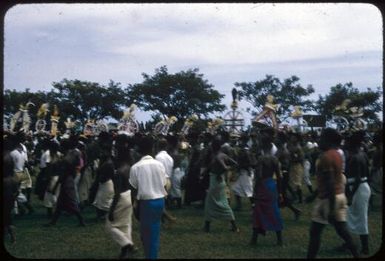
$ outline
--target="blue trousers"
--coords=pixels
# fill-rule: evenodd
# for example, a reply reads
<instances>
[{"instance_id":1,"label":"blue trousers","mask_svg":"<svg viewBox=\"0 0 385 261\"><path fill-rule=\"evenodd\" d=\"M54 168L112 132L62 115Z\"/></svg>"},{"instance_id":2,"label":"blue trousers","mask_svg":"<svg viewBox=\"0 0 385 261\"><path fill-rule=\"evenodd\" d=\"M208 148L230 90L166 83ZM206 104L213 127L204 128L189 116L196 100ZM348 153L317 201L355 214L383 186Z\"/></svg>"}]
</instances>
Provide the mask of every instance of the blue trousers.
<instances>
[{"instance_id":1,"label":"blue trousers","mask_svg":"<svg viewBox=\"0 0 385 261\"><path fill-rule=\"evenodd\" d=\"M141 239L143 244L145 256L146 259L157 259L160 241L160 235L161 219L164 208L164 197L159 199L149 200L140 200L140 227Z\"/></svg>"}]
</instances>

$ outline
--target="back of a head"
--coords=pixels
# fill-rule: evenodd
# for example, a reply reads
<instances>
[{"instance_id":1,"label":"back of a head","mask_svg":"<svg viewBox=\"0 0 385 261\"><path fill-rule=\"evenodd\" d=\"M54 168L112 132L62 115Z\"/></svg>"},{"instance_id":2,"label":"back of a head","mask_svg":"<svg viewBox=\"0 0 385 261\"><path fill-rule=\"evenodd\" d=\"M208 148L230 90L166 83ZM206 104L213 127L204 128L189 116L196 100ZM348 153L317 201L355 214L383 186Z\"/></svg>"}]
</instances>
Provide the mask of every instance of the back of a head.
<instances>
[{"instance_id":1,"label":"back of a head","mask_svg":"<svg viewBox=\"0 0 385 261\"><path fill-rule=\"evenodd\" d=\"M68 140L68 143L69 149L75 149L77 147L78 143L78 135L74 134L70 136Z\"/></svg>"},{"instance_id":2,"label":"back of a head","mask_svg":"<svg viewBox=\"0 0 385 261\"><path fill-rule=\"evenodd\" d=\"M211 143L211 147L214 153L215 152L216 152L220 150L223 143L223 139L222 141L221 136L215 136Z\"/></svg>"},{"instance_id":3,"label":"back of a head","mask_svg":"<svg viewBox=\"0 0 385 261\"><path fill-rule=\"evenodd\" d=\"M157 144L158 150L159 151L167 150L168 146L168 143L166 139L165 138L161 138L158 142Z\"/></svg>"},{"instance_id":4,"label":"back of a head","mask_svg":"<svg viewBox=\"0 0 385 261\"><path fill-rule=\"evenodd\" d=\"M357 148L361 146L362 142L364 142L366 133L362 130L357 131L353 132L346 138L346 144L348 148L352 149Z\"/></svg>"},{"instance_id":5,"label":"back of a head","mask_svg":"<svg viewBox=\"0 0 385 261\"><path fill-rule=\"evenodd\" d=\"M148 135L149 136L143 136L140 140L138 144L138 152L143 155L151 155L153 151L154 140L153 137Z\"/></svg>"},{"instance_id":6,"label":"back of a head","mask_svg":"<svg viewBox=\"0 0 385 261\"><path fill-rule=\"evenodd\" d=\"M321 132L320 141L320 148L322 149L335 148L341 145L342 138L340 134L336 129L330 128L326 128Z\"/></svg>"},{"instance_id":7,"label":"back of a head","mask_svg":"<svg viewBox=\"0 0 385 261\"><path fill-rule=\"evenodd\" d=\"M50 140L48 144L48 148L51 154L52 155L56 154L59 150L60 149L60 145L57 141L53 140Z\"/></svg>"}]
</instances>

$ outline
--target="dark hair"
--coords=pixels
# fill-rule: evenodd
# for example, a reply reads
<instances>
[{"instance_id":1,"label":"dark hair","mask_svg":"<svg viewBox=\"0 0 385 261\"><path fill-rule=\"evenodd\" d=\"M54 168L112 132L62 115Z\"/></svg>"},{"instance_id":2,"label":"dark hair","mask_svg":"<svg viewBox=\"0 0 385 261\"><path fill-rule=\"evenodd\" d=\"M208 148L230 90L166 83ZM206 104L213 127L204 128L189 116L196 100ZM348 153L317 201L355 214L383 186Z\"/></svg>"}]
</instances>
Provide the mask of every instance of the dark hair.
<instances>
[{"instance_id":1,"label":"dark hair","mask_svg":"<svg viewBox=\"0 0 385 261\"><path fill-rule=\"evenodd\" d=\"M363 141L365 140L365 135L366 135L365 131L361 130L351 133L346 139L346 143L347 147L351 148L355 148L360 146Z\"/></svg>"},{"instance_id":2,"label":"dark hair","mask_svg":"<svg viewBox=\"0 0 385 261\"><path fill-rule=\"evenodd\" d=\"M131 157L130 150L133 146L132 144L132 140L126 135L124 134L120 134L116 136L115 141L115 148L117 153L116 158L117 162L120 164L121 162L125 162L128 163L131 161Z\"/></svg>"},{"instance_id":3,"label":"dark hair","mask_svg":"<svg viewBox=\"0 0 385 261\"><path fill-rule=\"evenodd\" d=\"M152 154L153 144L154 146L154 140L152 136L145 136L141 138L138 144L138 152L142 154L142 155L151 154Z\"/></svg>"},{"instance_id":4,"label":"dark hair","mask_svg":"<svg viewBox=\"0 0 385 261\"><path fill-rule=\"evenodd\" d=\"M282 144L286 143L288 140L287 134L283 131L279 131L277 135L277 141Z\"/></svg>"},{"instance_id":5,"label":"dark hair","mask_svg":"<svg viewBox=\"0 0 385 261\"><path fill-rule=\"evenodd\" d=\"M48 147L48 148L51 154L52 155L58 152L60 148L60 144L56 141L55 140L51 140L50 142L49 140Z\"/></svg>"},{"instance_id":6,"label":"dark hair","mask_svg":"<svg viewBox=\"0 0 385 261\"><path fill-rule=\"evenodd\" d=\"M78 135L71 135L68 140L68 143L69 149L75 149L77 147L78 143Z\"/></svg>"},{"instance_id":7,"label":"dark hair","mask_svg":"<svg viewBox=\"0 0 385 261\"><path fill-rule=\"evenodd\" d=\"M214 153L215 152L216 152L220 150L223 143L221 137L219 136L215 136L212 141L211 143L211 147Z\"/></svg>"},{"instance_id":8,"label":"dark hair","mask_svg":"<svg viewBox=\"0 0 385 261\"><path fill-rule=\"evenodd\" d=\"M158 150L166 150L168 146L168 143L166 139L164 138L160 138L162 139L158 140L158 145L157 143L158 147Z\"/></svg>"},{"instance_id":9,"label":"dark hair","mask_svg":"<svg viewBox=\"0 0 385 261\"><path fill-rule=\"evenodd\" d=\"M342 138L342 137L339 132L335 129L329 128L325 128L321 133L320 140L324 140L327 144L328 146L333 147L337 147L341 144Z\"/></svg>"}]
</instances>

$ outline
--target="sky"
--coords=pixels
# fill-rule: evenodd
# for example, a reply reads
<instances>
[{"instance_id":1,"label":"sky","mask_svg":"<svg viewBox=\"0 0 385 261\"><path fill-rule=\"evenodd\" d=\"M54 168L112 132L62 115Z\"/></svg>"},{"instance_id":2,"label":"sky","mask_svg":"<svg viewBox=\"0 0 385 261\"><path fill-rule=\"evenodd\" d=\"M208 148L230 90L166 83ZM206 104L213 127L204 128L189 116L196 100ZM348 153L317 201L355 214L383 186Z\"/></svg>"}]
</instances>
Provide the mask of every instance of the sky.
<instances>
[{"instance_id":1,"label":"sky","mask_svg":"<svg viewBox=\"0 0 385 261\"><path fill-rule=\"evenodd\" d=\"M186 3L182 4L18 4L8 10L4 19L4 89L23 91L28 88L32 91L49 91L54 83L66 78L107 84L110 80L120 82L123 86L143 82L142 73L153 75L156 68L166 65L170 73L196 68L225 97L222 101L229 109L232 99L231 92L235 82L252 82L263 79L267 74L276 76L282 80L294 75L299 76L301 86L313 85L315 93L308 98L314 99L329 92L331 86L341 83L353 82L353 86L365 91L367 87L382 87L383 58L383 24L380 10L372 4L346 3L293 4L243 3L224 4L210 3L199 4ZM252 117L244 110L250 104L241 100L240 108L247 122ZM139 111L137 117L143 120L151 119L149 113Z\"/></svg>"}]
</instances>

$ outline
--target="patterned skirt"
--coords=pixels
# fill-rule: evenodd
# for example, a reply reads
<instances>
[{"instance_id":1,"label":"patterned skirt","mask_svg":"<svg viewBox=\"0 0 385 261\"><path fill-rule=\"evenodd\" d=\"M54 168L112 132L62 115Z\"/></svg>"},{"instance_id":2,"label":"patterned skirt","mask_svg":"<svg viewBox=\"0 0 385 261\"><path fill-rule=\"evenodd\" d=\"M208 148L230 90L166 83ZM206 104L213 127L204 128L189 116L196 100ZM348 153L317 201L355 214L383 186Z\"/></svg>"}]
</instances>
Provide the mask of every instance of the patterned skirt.
<instances>
[{"instance_id":1,"label":"patterned skirt","mask_svg":"<svg viewBox=\"0 0 385 261\"><path fill-rule=\"evenodd\" d=\"M257 229L259 233L263 234L267 231L281 231L283 228L283 224L280 212L278 205L278 195L276 183L273 178L268 178L258 182L260 183L256 186L255 197L255 205L252 216L253 224L253 228Z\"/></svg>"}]
</instances>

